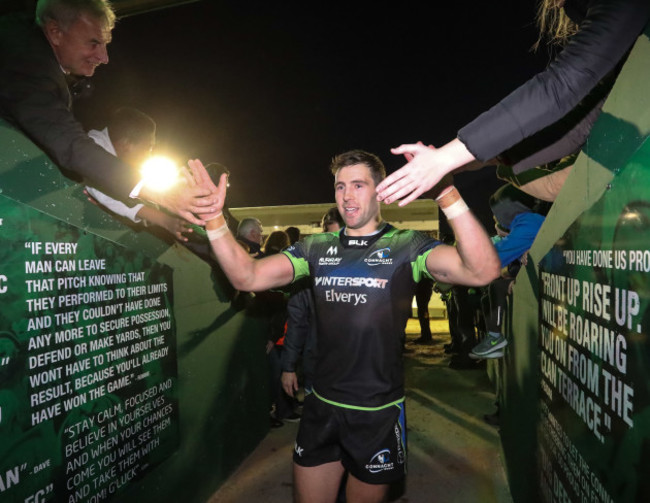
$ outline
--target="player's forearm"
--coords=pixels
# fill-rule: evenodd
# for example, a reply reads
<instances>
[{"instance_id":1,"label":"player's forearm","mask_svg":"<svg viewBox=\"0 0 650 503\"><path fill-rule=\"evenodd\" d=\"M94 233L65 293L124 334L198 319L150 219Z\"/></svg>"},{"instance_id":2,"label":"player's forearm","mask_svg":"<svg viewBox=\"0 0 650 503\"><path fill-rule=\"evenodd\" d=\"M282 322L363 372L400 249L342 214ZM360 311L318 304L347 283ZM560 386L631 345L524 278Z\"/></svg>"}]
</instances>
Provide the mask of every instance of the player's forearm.
<instances>
[{"instance_id":1,"label":"player's forearm","mask_svg":"<svg viewBox=\"0 0 650 503\"><path fill-rule=\"evenodd\" d=\"M161 227L166 228L166 215L162 212L151 207L143 205L139 205L141 206L136 215L139 218L153 224Z\"/></svg>"},{"instance_id":2,"label":"player's forearm","mask_svg":"<svg viewBox=\"0 0 650 503\"><path fill-rule=\"evenodd\" d=\"M443 192L436 199L440 209L446 216L456 238L456 248L460 262L456 268L452 268L452 280L455 275L460 283L470 285L483 285L488 283L498 276L501 265L495 250L484 229L472 213L455 186L451 186Z\"/></svg>"},{"instance_id":3,"label":"player's forearm","mask_svg":"<svg viewBox=\"0 0 650 503\"><path fill-rule=\"evenodd\" d=\"M456 237L457 249L465 275L468 280L464 283L479 286L487 284L500 275L501 264L495 249L484 229L472 213L469 211L449 221Z\"/></svg>"},{"instance_id":4,"label":"player's forearm","mask_svg":"<svg viewBox=\"0 0 650 503\"><path fill-rule=\"evenodd\" d=\"M481 169L485 167L494 165L498 163L497 159L491 159L484 162L476 159L469 162L459 167L453 171L453 174L458 174L463 172L472 171L476 171Z\"/></svg>"},{"instance_id":5,"label":"player's forearm","mask_svg":"<svg viewBox=\"0 0 650 503\"><path fill-rule=\"evenodd\" d=\"M255 261L236 240L228 228L223 214L206 223L206 229L210 243L218 262L235 289L245 291L255 291Z\"/></svg>"},{"instance_id":6,"label":"player's forearm","mask_svg":"<svg viewBox=\"0 0 650 503\"><path fill-rule=\"evenodd\" d=\"M289 284L293 280L294 274L293 266L289 258L282 253L272 255L259 259L253 259L235 239L227 227L224 217L221 215L208 221L206 225L207 235L215 255L224 272L235 288L244 291L261 292Z\"/></svg>"}]
</instances>

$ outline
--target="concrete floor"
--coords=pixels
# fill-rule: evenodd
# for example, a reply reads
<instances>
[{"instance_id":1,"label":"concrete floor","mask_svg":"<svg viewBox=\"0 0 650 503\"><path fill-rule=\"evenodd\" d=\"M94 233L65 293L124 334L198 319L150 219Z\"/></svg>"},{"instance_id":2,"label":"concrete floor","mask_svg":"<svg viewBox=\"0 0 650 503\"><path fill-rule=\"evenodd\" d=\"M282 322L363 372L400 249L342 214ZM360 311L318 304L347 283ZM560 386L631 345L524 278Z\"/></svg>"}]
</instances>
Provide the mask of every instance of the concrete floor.
<instances>
[{"instance_id":1,"label":"concrete floor","mask_svg":"<svg viewBox=\"0 0 650 503\"><path fill-rule=\"evenodd\" d=\"M443 353L443 345L449 341L447 320L432 320L431 324L434 340L432 345L422 346L411 342L420 335L417 320L411 319L407 327L407 342L405 356L407 395L406 401L409 457L408 474L404 485L391 491L391 502L414 503L512 503L507 485L498 429L485 423L482 418L484 414L494 412L494 393L484 368L468 370L453 370L448 367L449 356ZM207 503L291 503L292 499L292 450L298 424L286 423L283 427L271 431L258 447Z\"/></svg>"}]
</instances>

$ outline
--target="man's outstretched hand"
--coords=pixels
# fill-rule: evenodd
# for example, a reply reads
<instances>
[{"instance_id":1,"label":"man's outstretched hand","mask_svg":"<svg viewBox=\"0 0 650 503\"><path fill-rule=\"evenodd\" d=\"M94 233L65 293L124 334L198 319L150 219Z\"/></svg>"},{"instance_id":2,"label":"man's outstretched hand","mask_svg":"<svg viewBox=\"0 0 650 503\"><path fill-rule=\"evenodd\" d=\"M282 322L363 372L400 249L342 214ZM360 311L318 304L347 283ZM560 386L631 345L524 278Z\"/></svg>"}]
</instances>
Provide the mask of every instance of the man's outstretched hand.
<instances>
[{"instance_id":1,"label":"man's outstretched hand","mask_svg":"<svg viewBox=\"0 0 650 503\"><path fill-rule=\"evenodd\" d=\"M445 190L449 187L453 185L453 173L448 173L441 178L430 190L423 192L422 196L423 195L435 199ZM405 151L403 155L409 164L415 157L415 154L410 151ZM427 148L433 151L437 150L433 145L429 145ZM425 145L419 140L416 145L421 146Z\"/></svg>"},{"instance_id":2,"label":"man's outstretched hand","mask_svg":"<svg viewBox=\"0 0 650 503\"><path fill-rule=\"evenodd\" d=\"M439 148L430 148L421 143L405 144L390 150L393 154L406 156L409 162L401 168L391 174L377 186L377 199L387 204L398 202L399 206L404 206L430 190L440 182L443 177L457 168L465 165L475 160L463 143L456 139Z\"/></svg>"},{"instance_id":3,"label":"man's outstretched hand","mask_svg":"<svg viewBox=\"0 0 650 503\"><path fill-rule=\"evenodd\" d=\"M215 210L216 197L209 188L197 184L189 185L186 178L179 183L169 191L159 192L150 189L145 186L141 189L140 198L157 204L191 223L202 226L206 222L200 218L205 214L212 214Z\"/></svg>"}]
</instances>

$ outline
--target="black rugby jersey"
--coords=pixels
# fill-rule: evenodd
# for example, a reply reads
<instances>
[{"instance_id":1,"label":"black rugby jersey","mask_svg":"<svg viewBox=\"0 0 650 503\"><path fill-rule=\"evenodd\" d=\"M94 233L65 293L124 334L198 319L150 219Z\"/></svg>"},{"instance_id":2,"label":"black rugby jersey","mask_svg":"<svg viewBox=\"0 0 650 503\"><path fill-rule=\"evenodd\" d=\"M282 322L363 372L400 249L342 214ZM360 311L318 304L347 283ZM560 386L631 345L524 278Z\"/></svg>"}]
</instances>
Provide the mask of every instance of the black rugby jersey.
<instances>
[{"instance_id":1,"label":"black rugby jersey","mask_svg":"<svg viewBox=\"0 0 650 503\"><path fill-rule=\"evenodd\" d=\"M312 277L317 325L317 363L313 389L320 398L338 405L355 408L381 408L404 398L402 355L402 345L406 323L410 315L415 285L423 276L430 277L425 265L426 256L439 242L419 232L397 229L387 223L377 234L370 236L346 236L343 231L308 236L285 251L294 266L294 281L308 275Z\"/></svg>"}]
</instances>

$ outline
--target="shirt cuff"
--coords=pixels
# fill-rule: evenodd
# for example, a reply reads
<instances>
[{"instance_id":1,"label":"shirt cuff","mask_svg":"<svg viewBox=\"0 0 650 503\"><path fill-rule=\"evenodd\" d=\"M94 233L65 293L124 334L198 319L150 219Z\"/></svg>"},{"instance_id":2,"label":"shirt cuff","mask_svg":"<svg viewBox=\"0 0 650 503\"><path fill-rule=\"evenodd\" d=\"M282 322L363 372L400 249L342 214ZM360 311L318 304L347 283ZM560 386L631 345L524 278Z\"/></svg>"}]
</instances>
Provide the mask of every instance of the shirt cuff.
<instances>
[{"instance_id":1,"label":"shirt cuff","mask_svg":"<svg viewBox=\"0 0 650 503\"><path fill-rule=\"evenodd\" d=\"M137 215L140 210L145 205L141 204L137 204L137 205L129 209L128 214L124 215L135 223L139 223L144 220L143 219L137 216Z\"/></svg>"},{"instance_id":2,"label":"shirt cuff","mask_svg":"<svg viewBox=\"0 0 650 503\"><path fill-rule=\"evenodd\" d=\"M138 198L141 190L144 185L144 180L140 180L137 184L133 189L129 195L129 197L134 199Z\"/></svg>"}]
</instances>

